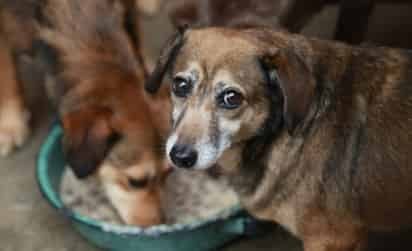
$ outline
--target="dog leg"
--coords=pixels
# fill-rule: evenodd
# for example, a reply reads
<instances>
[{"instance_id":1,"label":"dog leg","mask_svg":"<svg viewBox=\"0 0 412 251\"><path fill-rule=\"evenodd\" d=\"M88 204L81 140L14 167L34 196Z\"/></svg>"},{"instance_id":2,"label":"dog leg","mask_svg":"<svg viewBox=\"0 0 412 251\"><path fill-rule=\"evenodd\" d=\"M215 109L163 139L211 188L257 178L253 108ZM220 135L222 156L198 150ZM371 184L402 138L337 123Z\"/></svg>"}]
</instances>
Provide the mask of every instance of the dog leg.
<instances>
[{"instance_id":1,"label":"dog leg","mask_svg":"<svg viewBox=\"0 0 412 251\"><path fill-rule=\"evenodd\" d=\"M29 125L28 127L29 114L25 108L21 87L17 78L15 66L11 51L5 44L0 41L0 156L5 156L11 153L16 148L23 145L29 134Z\"/></svg>"}]
</instances>

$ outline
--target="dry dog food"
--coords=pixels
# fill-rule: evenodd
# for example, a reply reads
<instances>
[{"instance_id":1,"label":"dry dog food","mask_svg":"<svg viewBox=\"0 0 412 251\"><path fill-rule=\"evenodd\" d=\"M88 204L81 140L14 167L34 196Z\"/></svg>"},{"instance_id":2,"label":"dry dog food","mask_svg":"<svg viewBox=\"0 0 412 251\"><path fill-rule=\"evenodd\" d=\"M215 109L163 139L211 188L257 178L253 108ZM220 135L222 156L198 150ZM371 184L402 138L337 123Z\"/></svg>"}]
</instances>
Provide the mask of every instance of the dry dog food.
<instances>
[{"instance_id":1,"label":"dry dog food","mask_svg":"<svg viewBox=\"0 0 412 251\"><path fill-rule=\"evenodd\" d=\"M73 210L79 214L87 216L96 220L103 221L115 224L121 224L123 223L116 211L107 198L102 186L100 184L99 180L95 177L91 177L85 180L78 180L73 173L70 168L66 168L61 183L61 198L65 206Z\"/></svg>"},{"instance_id":2,"label":"dry dog food","mask_svg":"<svg viewBox=\"0 0 412 251\"><path fill-rule=\"evenodd\" d=\"M214 179L202 172L194 171L177 170L170 175L166 183L166 189L165 198L163 198L164 207L167 223L185 223L201 219L206 219L214 216L223 210L229 208L238 203L237 197L233 191L229 189L227 185L221 180Z\"/></svg>"},{"instance_id":3,"label":"dry dog food","mask_svg":"<svg viewBox=\"0 0 412 251\"><path fill-rule=\"evenodd\" d=\"M238 201L236 195L226 185L223 181L212 178L201 172L177 170L170 175L166 183L164 197L162 201L164 210L166 217L167 224L182 223L187 223L196 220L206 219L214 216L223 210L235 205ZM69 168L66 168L61 185L61 196L64 204L68 207L80 214L88 216L97 220L119 224L123 223L116 211L107 198L104 191L97 178L90 178L86 180L78 181Z\"/></svg>"}]
</instances>

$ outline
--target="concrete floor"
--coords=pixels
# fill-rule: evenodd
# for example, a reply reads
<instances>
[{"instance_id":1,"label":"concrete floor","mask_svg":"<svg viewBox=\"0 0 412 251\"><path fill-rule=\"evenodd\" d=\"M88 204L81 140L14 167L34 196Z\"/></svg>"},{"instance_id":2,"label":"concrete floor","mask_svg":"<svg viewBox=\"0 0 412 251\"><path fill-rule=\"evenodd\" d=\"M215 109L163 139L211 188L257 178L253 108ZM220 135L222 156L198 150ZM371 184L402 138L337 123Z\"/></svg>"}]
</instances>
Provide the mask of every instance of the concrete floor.
<instances>
[{"instance_id":1,"label":"concrete floor","mask_svg":"<svg viewBox=\"0 0 412 251\"><path fill-rule=\"evenodd\" d=\"M35 159L40 145L47 133L48 127L52 119L52 113L43 93L36 88L28 88L29 99L33 112L33 134L30 140L22 149L6 159L0 159L0 197L2 201L0 207L0 250L5 251L97 251L97 249L87 243L71 228L70 224L56 213L45 201L38 190L34 175L35 167ZM412 9L408 7L381 6L372 18L370 31L368 37L372 42L403 47L412 47L411 24L410 15ZM242 240L226 247L221 251L231 251L254 250L258 251L271 250L284 250L293 251L301 250L300 243L285 233L277 230L275 234L268 234L253 240ZM170 29L164 18L145 20L144 25L147 31L145 37L147 47L150 55L156 55ZM305 34L329 38L333 32L333 24L336 17L336 8L328 8L305 29ZM26 78L34 78L34 75L27 75Z\"/></svg>"}]
</instances>

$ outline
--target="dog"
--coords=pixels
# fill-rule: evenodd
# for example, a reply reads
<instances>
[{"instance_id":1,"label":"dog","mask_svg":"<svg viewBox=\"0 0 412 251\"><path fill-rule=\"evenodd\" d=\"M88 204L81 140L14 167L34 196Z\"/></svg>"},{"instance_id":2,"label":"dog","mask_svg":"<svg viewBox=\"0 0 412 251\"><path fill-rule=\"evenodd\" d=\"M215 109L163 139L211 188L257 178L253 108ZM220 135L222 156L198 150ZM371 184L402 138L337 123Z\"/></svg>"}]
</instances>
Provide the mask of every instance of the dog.
<instances>
[{"instance_id":1,"label":"dog","mask_svg":"<svg viewBox=\"0 0 412 251\"><path fill-rule=\"evenodd\" d=\"M65 134L63 144L69 164L78 178L85 178L94 174L98 175L109 199L127 224L147 226L163 223L163 215L160 200L162 186L169 171L162 154L162 139L168 130L169 120L168 109L170 105L167 91L156 97L151 97L145 94L144 89L145 72L136 55L132 40L122 28L123 6L115 2L90 0L86 1L60 0L51 3L45 12L53 26L52 28L43 28L40 32L41 38L55 50L58 56L61 70L57 74L55 84L59 98L59 112Z\"/></svg>"},{"instance_id":2,"label":"dog","mask_svg":"<svg viewBox=\"0 0 412 251\"><path fill-rule=\"evenodd\" d=\"M44 46L39 40L38 27L48 22L44 16L44 9L51 0L21 0L17 1L9 0L0 2L0 60L2 71L0 75L1 80L0 89L0 156L7 156L22 146L29 136L30 132L29 117L30 119L30 112L24 99L18 62L22 58L32 64L33 68L41 68L36 61L35 57L45 54L38 51L44 51ZM147 77L147 68L141 52L141 46L140 42L142 36L139 25L140 13L146 13L145 9L151 9L151 1L141 0L116 0L125 8L122 26L127 32L132 42L134 53ZM47 55L39 61L54 61L54 55ZM45 76L55 72L46 72L51 69L39 69L39 71L46 71ZM51 90L51 96L55 95L54 90Z\"/></svg>"},{"instance_id":3,"label":"dog","mask_svg":"<svg viewBox=\"0 0 412 251\"><path fill-rule=\"evenodd\" d=\"M27 111L21 91L17 65L14 59L22 55L33 57L33 64L38 63L45 72L45 83L50 97L56 106L64 132L63 147L67 160L77 177L82 180L94 174L99 177L109 199L127 224L148 226L162 223L164 219L160 201L163 182L170 169L164 162L164 158L161 153L162 143L169 125L169 95L167 91L155 97L145 95L143 84L147 73L141 53L140 36L137 12L131 7L134 1L71 1L39 1L25 0L23 1L5 1L0 11L2 21L0 56L1 70L0 97L0 153L7 154L21 144L27 138L29 129Z\"/></svg>"},{"instance_id":4,"label":"dog","mask_svg":"<svg viewBox=\"0 0 412 251\"><path fill-rule=\"evenodd\" d=\"M354 47L341 43L307 38L265 28L243 29L217 28L181 30L173 36L163 50L152 75L146 83L146 90L154 94L164 81L170 83L173 104L172 115L172 129L166 145L167 159L173 167L197 170L220 169L239 196L244 207L257 218L278 222L303 241L304 251L338 251L363 250L369 231L390 231L412 225L411 155L412 143L409 129L412 125L412 55L405 50L377 47Z\"/></svg>"},{"instance_id":5,"label":"dog","mask_svg":"<svg viewBox=\"0 0 412 251\"><path fill-rule=\"evenodd\" d=\"M129 136L117 143L107 156L97 171L97 176L109 200L123 220L126 224L144 227L161 224L165 222L162 200L164 191L165 181L172 169L164 162L164 158L161 153L161 149L160 142L153 142L153 139L142 134L146 132L150 132L151 128L133 137ZM160 144L157 147L154 143ZM155 147L159 149L152 149Z\"/></svg>"}]
</instances>

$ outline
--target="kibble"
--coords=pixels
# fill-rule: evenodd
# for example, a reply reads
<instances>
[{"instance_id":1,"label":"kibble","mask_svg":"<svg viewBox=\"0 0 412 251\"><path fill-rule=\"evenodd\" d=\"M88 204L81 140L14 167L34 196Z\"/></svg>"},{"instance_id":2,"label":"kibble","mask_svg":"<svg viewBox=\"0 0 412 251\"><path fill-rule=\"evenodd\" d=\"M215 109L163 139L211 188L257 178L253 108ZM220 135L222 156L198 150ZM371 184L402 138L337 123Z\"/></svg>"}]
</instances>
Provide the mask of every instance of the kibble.
<instances>
[{"instance_id":1,"label":"kibble","mask_svg":"<svg viewBox=\"0 0 412 251\"><path fill-rule=\"evenodd\" d=\"M91 177L85 180L80 180L76 178L70 168L67 167L63 175L60 190L61 198L65 206L79 214L92 218L96 220L103 221L114 224L123 224L122 220L108 200L99 180L95 177Z\"/></svg>"},{"instance_id":2,"label":"kibble","mask_svg":"<svg viewBox=\"0 0 412 251\"><path fill-rule=\"evenodd\" d=\"M215 179L202 172L194 171L177 170L168 177L166 184L166 191L165 198L163 198L163 206L166 216L166 220L169 224L178 223L186 223L198 220L204 220L215 216L223 210L231 207L238 203L237 197L233 191L229 189L226 183L220 179Z\"/></svg>"}]
</instances>

